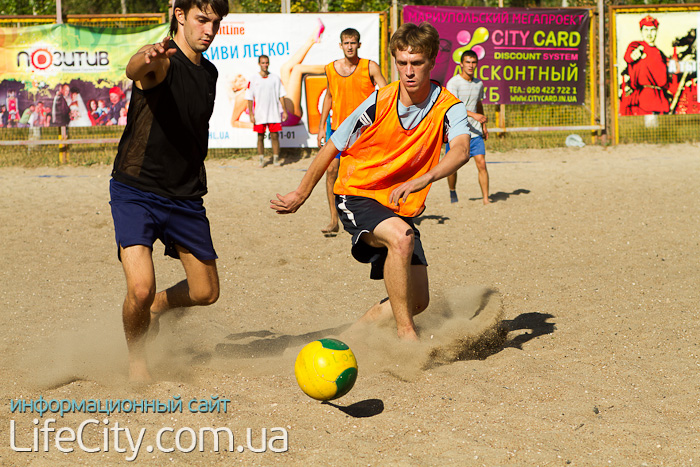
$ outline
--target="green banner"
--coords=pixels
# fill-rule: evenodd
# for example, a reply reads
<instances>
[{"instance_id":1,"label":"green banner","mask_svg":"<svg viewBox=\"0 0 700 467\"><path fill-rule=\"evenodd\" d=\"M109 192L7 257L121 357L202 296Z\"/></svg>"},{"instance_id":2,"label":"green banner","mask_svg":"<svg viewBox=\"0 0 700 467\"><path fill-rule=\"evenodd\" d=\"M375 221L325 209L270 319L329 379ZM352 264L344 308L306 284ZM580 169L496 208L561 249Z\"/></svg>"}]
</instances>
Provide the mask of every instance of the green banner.
<instances>
[{"instance_id":1,"label":"green banner","mask_svg":"<svg viewBox=\"0 0 700 467\"><path fill-rule=\"evenodd\" d=\"M49 25L21 28L0 28L0 73L5 80L21 81L31 86L33 82L42 82L49 86L54 86L62 82L78 79L96 84L121 82L125 79L124 70L129 59L142 45L159 41L167 34L168 24L135 28L111 29L72 26L68 25Z\"/></svg>"},{"instance_id":2,"label":"green banner","mask_svg":"<svg viewBox=\"0 0 700 467\"><path fill-rule=\"evenodd\" d=\"M0 28L0 126L72 126L125 125L125 115L131 83L125 76L126 65L133 54L143 45L159 41L168 34L168 24L131 28L96 28L65 25L47 25L22 28Z\"/></svg>"}]
</instances>

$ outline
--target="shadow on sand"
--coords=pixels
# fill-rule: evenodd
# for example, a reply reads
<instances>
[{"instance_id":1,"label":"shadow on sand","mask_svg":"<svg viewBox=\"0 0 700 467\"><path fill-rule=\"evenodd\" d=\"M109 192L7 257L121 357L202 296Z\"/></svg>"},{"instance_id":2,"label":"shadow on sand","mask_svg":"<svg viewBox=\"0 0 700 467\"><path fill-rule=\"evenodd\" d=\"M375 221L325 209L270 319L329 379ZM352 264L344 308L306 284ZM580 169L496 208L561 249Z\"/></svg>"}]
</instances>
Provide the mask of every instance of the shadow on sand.
<instances>
[{"instance_id":1,"label":"shadow on sand","mask_svg":"<svg viewBox=\"0 0 700 467\"><path fill-rule=\"evenodd\" d=\"M524 194L529 194L531 190L523 189L518 189L511 192L497 192L490 195L489 198L491 202L498 202L505 201L512 196ZM470 198L470 200L480 200L483 198L479 197L477 198Z\"/></svg>"},{"instance_id":2,"label":"shadow on sand","mask_svg":"<svg viewBox=\"0 0 700 467\"><path fill-rule=\"evenodd\" d=\"M341 406L328 401L323 402L324 405L329 405L354 418L369 418L381 414L384 409L384 404L382 400L378 399L368 399L366 400L357 402L347 406Z\"/></svg>"},{"instance_id":3,"label":"shadow on sand","mask_svg":"<svg viewBox=\"0 0 700 467\"><path fill-rule=\"evenodd\" d=\"M227 340L236 341L253 339L246 343L221 343L216 345L215 351L220 357L229 358L264 358L282 355L287 348L297 346L301 346L313 341L333 335L338 335L348 328L352 324L345 324L338 327L330 328L298 335L279 335L266 330L231 334L226 337Z\"/></svg>"},{"instance_id":4,"label":"shadow on sand","mask_svg":"<svg viewBox=\"0 0 700 467\"><path fill-rule=\"evenodd\" d=\"M315 340L340 334L350 327L349 323L337 327L320 330L298 335L281 335L265 330L237 333L228 335L226 339L232 341L249 340L245 343L221 343L216 345L214 353L223 358L264 358L282 355L287 348L304 345ZM551 334L556 330L555 324L548 321L553 315L534 312L521 315L511 320L503 320L497 332L501 336L483 341L475 341L473 347L459 356L456 360L485 359L507 348L516 348L522 350L522 345L531 340L544 335ZM519 331L525 331L511 338L508 334Z\"/></svg>"}]
</instances>

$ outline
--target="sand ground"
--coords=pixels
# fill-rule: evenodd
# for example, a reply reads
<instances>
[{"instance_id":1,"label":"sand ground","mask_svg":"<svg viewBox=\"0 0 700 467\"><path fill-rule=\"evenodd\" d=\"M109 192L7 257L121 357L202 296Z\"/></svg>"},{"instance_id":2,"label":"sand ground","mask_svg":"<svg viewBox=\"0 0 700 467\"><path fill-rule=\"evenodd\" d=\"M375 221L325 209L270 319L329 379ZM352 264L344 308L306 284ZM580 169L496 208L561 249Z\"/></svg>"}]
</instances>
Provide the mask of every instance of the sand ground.
<instances>
[{"instance_id":1,"label":"sand ground","mask_svg":"<svg viewBox=\"0 0 700 467\"><path fill-rule=\"evenodd\" d=\"M212 160L207 163L210 193L205 198L219 259L222 294L216 305L170 314L149 353L156 382L142 387L126 383L126 349L121 328L121 307L125 286L114 243L108 193L110 167L0 168L0 371L0 466L128 465L128 461L143 465L283 465L688 466L700 464L700 254L700 145L684 145L513 151L488 155L494 204L482 206L473 162L460 171L458 204L450 204L444 179L434 185L419 224L428 259L433 302L419 321L423 343L410 348L397 342L390 327L347 337L360 366L358 381L351 393L329 405L310 399L299 390L292 371L296 353L305 342L340 333L384 294L383 283L369 280L369 268L352 260L348 234L326 239L319 232L328 220L322 185L295 215L279 216L267 207L272 196L295 188L310 160L289 161L280 167L258 168L253 160ZM161 443L172 450L178 430L181 451L191 447L191 433L203 427L228 427L244 452L214 452L212 441L200 452L161 452L155 443L157 431L167 427ZM88 413L93 400L184 400L182 413ZM49 400L87 401L85 412L40 415L19 409L14 401ZM159 243L153 251L159 286L166 287L184 276L178 262L164 257ZM469 347L481 333L492 330L500 318L508 333L505 340L476 350ZM191 413L190 400L230 399L225 413ZM83 446L40 431L48 417L67 439L83 424ZM137 456L122 432L108 431L118 426L145 434ZM267 429L268 452L252 452L245 437L250 427L252 448L260 448L263 429ZM271 452L284 447L282 427L287 433L287 452Z\"/></svg>"}]
</instances>

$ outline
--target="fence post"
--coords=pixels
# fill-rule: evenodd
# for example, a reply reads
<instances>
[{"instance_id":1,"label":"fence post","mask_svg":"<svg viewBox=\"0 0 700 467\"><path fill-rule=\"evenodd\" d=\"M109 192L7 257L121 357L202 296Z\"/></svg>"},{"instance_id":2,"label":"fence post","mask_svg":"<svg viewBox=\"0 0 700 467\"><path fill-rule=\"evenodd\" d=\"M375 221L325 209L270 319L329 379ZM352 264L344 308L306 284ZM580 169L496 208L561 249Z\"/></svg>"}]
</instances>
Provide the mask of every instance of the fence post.
<instances>
[{"instance_id":1,"label":"fence post","mask_svg":"<svg viewBox=\"0 0 700 467\"><path fill-rule=\"evenodd\" d=\"M59 144L59 163L68 163L69 159L68 145L63 144ZM59 140L67 140L67 128L61 125L60 130Z\"/></svg>"}]
</instances>

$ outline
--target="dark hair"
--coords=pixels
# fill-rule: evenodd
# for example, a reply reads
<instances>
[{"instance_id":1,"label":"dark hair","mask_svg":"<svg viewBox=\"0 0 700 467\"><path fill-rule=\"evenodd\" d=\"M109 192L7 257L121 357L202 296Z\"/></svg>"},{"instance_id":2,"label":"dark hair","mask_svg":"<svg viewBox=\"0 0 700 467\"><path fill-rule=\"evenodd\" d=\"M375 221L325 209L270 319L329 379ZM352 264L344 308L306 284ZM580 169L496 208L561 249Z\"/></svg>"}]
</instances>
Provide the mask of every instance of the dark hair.
<instances>
[{"instance_id":1,"label":"dark hair","mask_svg":"<svg viewBox=\"0 0 700 467\"><path fill-rule=\"evenodd\" d=\"M390 49L392 56L396 57L396 52L410 49L410 53L423 53L431 60L435 60L439 49L440 40L438 31L429 23L424 21L419 25L412 23L405 23L399 27L390 39Z\"/></svg>"},{"instance_id":2,"label":"dark hair","mask_svg":"<svg viewBox=\"0 0 700 467\"><path fill-rule=\"evenodd\" d=\"M460 59L460 63L462 63L466 57L470 57L475 59L478 63L478 55L472 50L468 50L463 52Z\"/></svg>"},{"instance_id":3,"label":"dark hair","mask_svg":"<svg viewBox=\"0 0 700 467\"><path fill-rule=\"evenodd\" d=\"M259 64L262 58L267 58L269 63L269 59L268 55L262 54L258 57L258 62Z\"/></svg>"},{"instance_id":4,"label":"dark hair","mask_svg":"<svg viewBox=\"0 0 700 467\"><path fill-rule=\"evenodd\" d=\"M186 16L193 7L203 10L208 6L211 6L213 12L222 18L229 13L229 9L228 0L175 0L172 10L172 15L170 25L170 36L174 37L178 28L178 22L175 16L175 9L178 8L182 9Z\"/></svg>"},{"instance_id":5,"label":"dark hair","mask_svg":"<svg viewBox=\"0 0 700 467\"><path fill-rule=\"evenodd\" d=\"M352 38L356 39L359 44L360 40L360 32L353 28L345 28L340 34L340 40L342 44L342 42L344 37Z\"/></svg>"}]
</instances>

